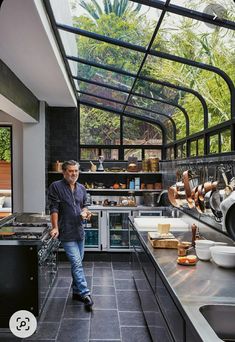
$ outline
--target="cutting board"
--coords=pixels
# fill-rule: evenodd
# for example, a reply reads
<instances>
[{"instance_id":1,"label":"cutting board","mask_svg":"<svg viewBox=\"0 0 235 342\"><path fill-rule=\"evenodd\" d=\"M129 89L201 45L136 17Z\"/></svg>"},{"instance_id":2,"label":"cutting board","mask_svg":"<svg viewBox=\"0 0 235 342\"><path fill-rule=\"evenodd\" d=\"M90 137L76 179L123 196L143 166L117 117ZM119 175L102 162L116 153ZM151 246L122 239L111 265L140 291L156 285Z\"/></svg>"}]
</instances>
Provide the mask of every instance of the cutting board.
<instances>
[{"instance_id":1,"label":"cutting board","mask_svg":"<svg viewBox=\"0 0 235 342\"><path fill-rule=\"evenodd\" d=\"M176 249L178 248L178 244L179 240L175 238L167 239L159 239L153 238L153 234L150 233L152 232L148 232L148 238L153 248L161 248L172 249Z\"/></svg>"}]
</instances>

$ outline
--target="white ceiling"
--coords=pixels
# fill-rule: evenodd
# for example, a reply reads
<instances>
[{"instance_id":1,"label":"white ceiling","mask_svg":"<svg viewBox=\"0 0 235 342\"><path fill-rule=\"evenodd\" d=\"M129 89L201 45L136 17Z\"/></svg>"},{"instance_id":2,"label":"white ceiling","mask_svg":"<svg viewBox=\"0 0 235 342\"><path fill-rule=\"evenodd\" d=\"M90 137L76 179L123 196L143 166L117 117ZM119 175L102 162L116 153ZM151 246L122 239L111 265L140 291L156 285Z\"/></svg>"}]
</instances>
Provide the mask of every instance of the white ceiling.
<instances>
[{"instance_id":1,"label":"white ceiling","mask_svg":"<svg viewBox=\"0 0 235 342\"><path fill-rule=\"evenodd\" d=\"M76 100L70 83L60 54L51 28L41 0L4 0L0 10L0 57L3 61L32 92L39 100L45 101L51 106L71 107L76 106Z\"/></svg>"}]
</instances>

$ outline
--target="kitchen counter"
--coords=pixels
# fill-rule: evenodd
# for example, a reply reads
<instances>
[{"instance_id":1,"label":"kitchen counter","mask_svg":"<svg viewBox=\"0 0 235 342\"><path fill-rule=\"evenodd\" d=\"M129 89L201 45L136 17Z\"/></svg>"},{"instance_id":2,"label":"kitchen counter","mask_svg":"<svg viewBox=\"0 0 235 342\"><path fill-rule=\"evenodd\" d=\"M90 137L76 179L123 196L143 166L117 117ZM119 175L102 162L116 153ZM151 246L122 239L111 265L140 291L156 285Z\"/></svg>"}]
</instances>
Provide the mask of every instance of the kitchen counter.
<instances>
[{"instance_id":1,"label":"kitchen counter","mask_svg":"<svg viewBox=\"0 0 235 342\"><path fill-rule=\"evenodd\" d=\"M154 249L148 240L147 232L139 230L136 224L132 220L133 227L139 238L144 249L152 261L164 280L164 284L172 295L176 304L182 315L185 319L190 321L200 337L202 341L211 342L222 341L215 333L206 320L199 311L200 307L207 304L231 304L235 305L235 269L227 269L221 268L212 262L200 261L194 266L182 266L177 264L177 250L173 249ZM182 232L173 232L176 237L180 236L184 240L189 240L189 233Z\"/></svg>"}]
</instances>

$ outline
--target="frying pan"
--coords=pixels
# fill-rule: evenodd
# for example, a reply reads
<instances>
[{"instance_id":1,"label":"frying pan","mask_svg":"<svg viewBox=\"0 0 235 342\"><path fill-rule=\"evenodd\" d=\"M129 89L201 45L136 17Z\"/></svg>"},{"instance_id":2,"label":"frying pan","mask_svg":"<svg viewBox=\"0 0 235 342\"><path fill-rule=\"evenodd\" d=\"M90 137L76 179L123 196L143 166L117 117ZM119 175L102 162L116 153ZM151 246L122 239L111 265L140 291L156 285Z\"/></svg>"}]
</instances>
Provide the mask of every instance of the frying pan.
<instances>
[{"instance_id":1,"label":"frying pan","mask_svg":"<svg viewBox=\"0 0 235 342\"><path fill-rule=\"evenodd\" d=\"M226 216L225 217L225 226L227 231L231 238L235 241L235 204L234 202L227 212Z\"/></svg>"},{"instance_id":2,"label":"frying pan","mask_svg":"<svg viewBox=\"0 0 235 342\"><path fill-rule=\"evenodd\" d=\"M209 198L210 207L213 213L216 218L217 221L221 221L223 215L220 209L221 199L220 193L219 190L213 190L211 193L210 200Z\"/></svg>"}]
</instances>

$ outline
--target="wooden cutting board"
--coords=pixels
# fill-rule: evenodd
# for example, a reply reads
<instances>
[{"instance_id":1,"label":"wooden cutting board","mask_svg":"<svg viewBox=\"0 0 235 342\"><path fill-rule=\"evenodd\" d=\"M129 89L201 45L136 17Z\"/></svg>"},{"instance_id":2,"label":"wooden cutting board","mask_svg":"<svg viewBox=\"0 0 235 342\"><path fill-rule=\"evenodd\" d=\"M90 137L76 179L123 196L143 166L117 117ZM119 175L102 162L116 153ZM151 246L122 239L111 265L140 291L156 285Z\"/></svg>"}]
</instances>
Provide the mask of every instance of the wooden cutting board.
<instances>
[{"instance_id":1,"label":"wooden cutting board","mask_svg":"<svg viewBox=\"0 0 235 342\"><path fill-rule=\"evenodd\" d=\"M152 238L151 233L150 231L148 234L148 238L153 248L163 248L176 249L178 248L178 244L179 240L175 238L167 239L160 239Z\"/></svg>"}]
</instances>

